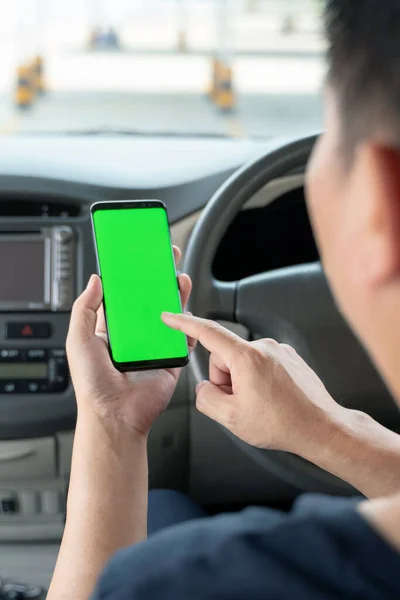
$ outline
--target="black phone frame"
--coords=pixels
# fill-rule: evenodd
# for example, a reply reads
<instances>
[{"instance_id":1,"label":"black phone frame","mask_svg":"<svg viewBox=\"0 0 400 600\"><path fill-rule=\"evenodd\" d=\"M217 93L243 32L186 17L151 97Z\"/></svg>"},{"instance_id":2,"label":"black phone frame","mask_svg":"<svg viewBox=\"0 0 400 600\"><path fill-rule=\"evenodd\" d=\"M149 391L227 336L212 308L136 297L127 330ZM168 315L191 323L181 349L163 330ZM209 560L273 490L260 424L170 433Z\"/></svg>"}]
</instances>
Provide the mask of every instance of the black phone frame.
<instances>
[{"instance_id":1,"label":"black phone frame","mask_svg":"<svg viewBox=\"0 0 400 600\"><path fill-rule=\"evenodd\" d=\"M108 347L111 361L116 369L121 372L128 372L148 370L180 368L186 366L189 361L189 349L186 356L169 359L156 359L143 361L125 362L121 363L114 360L110 340L106 304L103 295L103 303L108 342ZM90 213L93 238L96 256L97 270L99 277L102 278L95 230L94 221L94 212L101 210L111 210L143 208L163 208L167 214L167 220L169 223L167 208L165 204L159 200L125 200L121 201L103 201L94 203L90 208ZM179 294L179 285L176 273L177 290ZM171 251L172 249L172 239L171 241Z\"/></svg>"}]
</instances>

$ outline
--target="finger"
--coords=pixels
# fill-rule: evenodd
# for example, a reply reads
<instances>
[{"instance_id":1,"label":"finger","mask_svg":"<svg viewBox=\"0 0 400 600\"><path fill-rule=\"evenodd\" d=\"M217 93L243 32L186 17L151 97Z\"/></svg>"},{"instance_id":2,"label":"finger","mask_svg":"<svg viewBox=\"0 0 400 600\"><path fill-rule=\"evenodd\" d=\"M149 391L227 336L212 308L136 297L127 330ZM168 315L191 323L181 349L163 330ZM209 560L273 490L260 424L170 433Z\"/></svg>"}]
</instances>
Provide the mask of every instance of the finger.
<instances>
[{"instance_id":1,"label":"finger","mask_svg":"<svg viewBox=\"0 0 400 600\"><path fill-rule=\"evenodd\" d=\"M97 312L97 319L95 331L96 334L105 334L107 333L105 317L104 308L103 302L99 308Z\"/></svg>"},{"instance_id":2,"label":"finger","mask_svg":"<svg viewBox=\"0 0 400 600\"><path fill-rule=\"evenodd\" d=\"M92 337L95 333L97 318L97 312L101 305L103 295L101 281L97 275L92 275L85 290L74 303L71 316L69 331L69 335L75 339L81 341L86 341Z\"/></svg>"},{"instance_id":3,"label":"finger","mask_svg":"<svg viewBox=\"0 0 400 600\"><path fill-rule=\"evenodd\" d=\"M209 378L212 383L218 386L232 386L232 383L229 369L219 356L214 353L210 354L209 367Z\"/></svg>"},{"instance_id":4,"label":"finger","mask_svg":"<svg viewBox=\"0 0 400 600\"><path fill-rule=\"evenodd\" d=\"M180 248L174 245L173 246L173 253L176 267L178 266L182 255Z\"/></svg>"},{"instance_id":5,"label":"finger","mask_svg":"<svg viewBox=\"0 0 400 600\"><path fill-rule=\"evenodd\" d=\"M187 337L187 340L189 349L189 353L192 353L196 347L197 344L197 340L193 339L195 338ZM192 316L193 316L192 313L187 311L185 314Z\"/></svg>"},{"instance_id":6,"label":"finger","mask_svg":"<svg viewBox=\"0 0 400 600\"><path fill-rule=\"evenodd\" d=\"M246 343L238 336L214 322L185 314L180 314L162 313L162 321L168 326L174 329L182 331L188 336L197 340L210 352L218 354L229 368L238 347L242 346Z\"/></svg>"},{"instance_id":7,"label":"finger","mask_svg":"<svg viewBox=\"0 0 400 600\"><path fill-rule=\"evenodd\" d=\"M215 421L225 426L231 425L232 405L232 396L228 394L221 388L209 382L203 382L197 386L196 393L197 391L196 406L199 411Z\"/></svg>"},{"instance_id":8,"label":"finger","mask_svg":"<svg viewBox=\"0 0 400 600\"><path fill-rule=\"evenodd\" d=\"M190 277L186 274L180 274L178 277L178 281L181 299L182 307L184 311L190 296L192 288L192 283Z\"/></svg>"}]
</instances>

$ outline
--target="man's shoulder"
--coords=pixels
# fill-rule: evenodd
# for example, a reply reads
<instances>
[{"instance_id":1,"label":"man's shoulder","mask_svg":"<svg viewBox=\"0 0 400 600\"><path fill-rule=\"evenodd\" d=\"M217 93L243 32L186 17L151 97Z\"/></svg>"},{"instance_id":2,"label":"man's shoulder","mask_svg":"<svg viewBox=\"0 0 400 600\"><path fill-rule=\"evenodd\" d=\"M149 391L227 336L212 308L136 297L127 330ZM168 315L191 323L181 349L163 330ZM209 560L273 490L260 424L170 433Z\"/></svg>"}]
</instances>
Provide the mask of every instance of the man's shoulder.
<instances>
[{"instance_id":1,"label":"man's shoulder","mask_svg":"<svg viewBox=\"0 0 400 600\"><path fill-rule=\"evenodd\" d=\"M400 559L365 523L352 504L324 500L314 497L299 504L296 510L289 515L267 509L258 508L248 509L240 513L202 519L166 529L134 547L119 552L111 561L101 579L94 598L106 600L211 599L274 599L320 600L324 598L339 598L392 599L400 597L400 588L393 576L400 566Z\"/></svg>"}]
</instances>

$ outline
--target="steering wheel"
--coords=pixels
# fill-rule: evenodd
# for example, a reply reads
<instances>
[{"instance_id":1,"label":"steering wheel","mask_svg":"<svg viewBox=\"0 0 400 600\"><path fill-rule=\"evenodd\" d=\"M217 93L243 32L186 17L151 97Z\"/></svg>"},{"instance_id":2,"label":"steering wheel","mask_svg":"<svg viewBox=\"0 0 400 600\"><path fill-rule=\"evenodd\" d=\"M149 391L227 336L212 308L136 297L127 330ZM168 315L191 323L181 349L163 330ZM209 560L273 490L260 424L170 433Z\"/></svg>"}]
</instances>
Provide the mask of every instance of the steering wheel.
<instances>
[{"instance_id":1,"label":"steering wheel","mask_svg":"<svg viewBox=\"0 0 400 600\"><path fill-rule=\"evenodd\" d=\"M222 237L237 214L258 191L271 181L281 177L303 172L317 137L311 136L280 145L243 167L227 180L208 203L192 233L186 252L184 269L193 280L193 292L188 309L198 316L240 323L252 333L253 338L273 338L282 343L290 344L318 374L333 397L347 407L365 411L388 427L394 429L399 425L399 414L389 394L365 352L337 310L320 263L308 264L266 272L233 282L224 282L214 279L212 272L213 260ZM261 450L249 446L224 429L240 448L266 469L303 490L337 494L350 494L355 492L348 484L295 455L282 452ZM208 356L204 349L198 347L190 361L196 381L208 379Z\"/></svg>"}]
</instances>

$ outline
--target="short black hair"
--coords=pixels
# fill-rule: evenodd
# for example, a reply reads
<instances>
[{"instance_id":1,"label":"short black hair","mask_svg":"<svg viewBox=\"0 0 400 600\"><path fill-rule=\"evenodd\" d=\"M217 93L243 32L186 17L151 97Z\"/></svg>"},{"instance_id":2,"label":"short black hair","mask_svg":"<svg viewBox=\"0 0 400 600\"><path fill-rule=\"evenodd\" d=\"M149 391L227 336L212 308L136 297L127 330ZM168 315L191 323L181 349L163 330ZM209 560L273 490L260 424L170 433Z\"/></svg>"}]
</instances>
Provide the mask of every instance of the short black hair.
<instances>
[{"instance_id":1,"label":"short black hair","mask_svg":"<svg viewBox=\"0 0 400 600\"><path fill-rule=\"evenodd\" d=\"M353 146L379 130L383 130L390 135L394 143L400 144L400 0L326 0L325 17L325 27L329 45L328 53L329 67L328 80L338 97L343 130L348 142Z\"/></svg>"}]
</instances>

